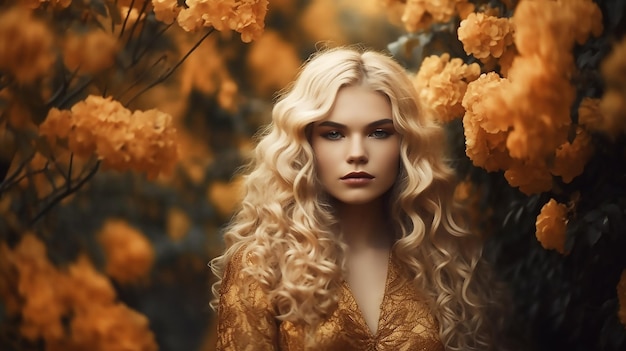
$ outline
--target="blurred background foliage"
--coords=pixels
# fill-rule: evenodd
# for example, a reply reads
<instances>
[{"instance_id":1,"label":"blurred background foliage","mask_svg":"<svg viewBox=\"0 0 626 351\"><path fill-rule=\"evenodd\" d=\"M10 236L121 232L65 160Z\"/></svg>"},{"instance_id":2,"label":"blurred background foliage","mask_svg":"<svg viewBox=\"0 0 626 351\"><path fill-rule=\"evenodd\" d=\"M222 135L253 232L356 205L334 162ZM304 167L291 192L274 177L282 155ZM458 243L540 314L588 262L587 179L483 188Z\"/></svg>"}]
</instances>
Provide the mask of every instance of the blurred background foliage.
<instances>
[{"instance_id":1,"label":"blurred background foliage","mask_svg":"<svg viewBox=\"0 0 626 351\"><path fill-rule=\"evenodd\" d=\"M389 52L408 68L424 100L447 128L452 160L461 181L456 196L468 204L473 225L486 239L485 254L512 292L517 337L534 350L626 350L625 212L626 208L626 50L621 43L626 30L626 4L620 0L502 0L395 1L391 0L309 0L239 1L224 21L203 22L197 13L218 14L227 2L183 1L153 0L4 0L0 7L0 350L213 350L215 316L208 306L212 278L206 263L222 250L220 230L238 204L240 179L237 172L254 145L254 132L269 121L274 95L292 81L300 65L317 47L356 44ZM499 122L497 110L519 123L493 131L486 121ZM527 57L540 57L532 66L521 66ZM531 43L522 39L534 36L529 27L540 31Z\"/></svg>"}]
</instances>

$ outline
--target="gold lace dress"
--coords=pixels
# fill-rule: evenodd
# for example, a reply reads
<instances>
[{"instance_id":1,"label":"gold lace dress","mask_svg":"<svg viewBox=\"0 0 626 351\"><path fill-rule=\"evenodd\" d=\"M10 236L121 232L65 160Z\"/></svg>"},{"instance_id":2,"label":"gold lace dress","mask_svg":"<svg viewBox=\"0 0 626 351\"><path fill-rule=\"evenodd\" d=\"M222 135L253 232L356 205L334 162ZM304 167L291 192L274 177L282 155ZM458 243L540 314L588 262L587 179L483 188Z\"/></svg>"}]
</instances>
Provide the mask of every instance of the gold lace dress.
<instances>
[{"instance_id":1,"label":"gold lace dress","mask_svg":"<svg viewBox=\"0 0 626 351\"><path fill-rule=\"evenodd\" d=\"M343 283L340 289L340 297L337 309L317 327L314 336L314 346L308 349L319 351L364 351L368 350L393 351L445 351L439 339L437 322L432 316L424 299L401 278L399 266L390 258L384 297L382 302L377 332L373 335L367 325L347 284ZM246 350L252 351L263 350L297 351L306 349L304 326L294 323L275 320L275 311L262 290L253 278L242 273L242 254L236 254L226 268L222 283L218 314L218 330L217 351Z\"/></svg>"}]
</instances>

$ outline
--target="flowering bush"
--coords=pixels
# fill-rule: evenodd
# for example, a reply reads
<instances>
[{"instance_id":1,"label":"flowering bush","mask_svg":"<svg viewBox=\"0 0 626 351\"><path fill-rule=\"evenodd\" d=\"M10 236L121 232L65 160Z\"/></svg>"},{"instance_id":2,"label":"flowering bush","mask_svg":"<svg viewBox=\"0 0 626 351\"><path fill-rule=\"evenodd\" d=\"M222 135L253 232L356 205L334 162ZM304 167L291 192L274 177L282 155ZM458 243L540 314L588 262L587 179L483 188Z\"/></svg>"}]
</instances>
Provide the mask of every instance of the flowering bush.
<instances>
[{"instance_id":1,"label":"flowering bush","mask_svg":"<svg viewBox=\"0 0 626 351\"><path fill-rule=\"evenodd\" d=\"M168 267L160 261L154 248L155 233L130 224L129 217L150 207L144 203L130 208L119 202L104 212L112 218L99 218L101 212L93 208L117 196L114 192L105 193L86 201L81 191L97 192L103 185L98 176L107 177L112 171L136 173L130 184L148 181L176 184L173 180L179 164L180 148L185 146L183 113L174 114L152 107L160 92L164 85L171 92L177 91L168 80L211 33L221 31L224 39L231 30L240 33L242 42L251 42L263 33L268 0L223 1L219 0L102 0L82 1L60 0L21 0L0 3L0 349L143 351L158 350L157 339L151 329L153 325L130 292L151 281L155 266ZM190 230L180 213L161 227L170 229L172 237L165 247L190 245L183 238ZM223 105L235 106L237 85L226 78L220 88ZM139 192L136 185L127 195ZM58 215L64 211L74 212L67 216ZM68 218L77 222L67 226Z\"/></svg>"},{"instance_id":2,"label":"flowering bush","mask_svg":"<svg viewBox=\"0 0 626 351\"><path fill-rule=\"evenodd\" d=\"M57 269L47 258L45 245L32 232L24 235L16 247L11 250L3 243L0 247L0 264L3 281L15 285L18 289L1 291L3 300L13 301L9 314L20 313L22 319L20 329L21 334L30 341L44 340L47 350L124 350L153 351L157 349L153 333L149 330L147 318L116 300L116 294L108 279L96 270L84 255L65 270Z\"/></svg>"},{"instance_id":3,"label":"flowering bush","mask_svg":"<svg viewBox=\"0 0 626 351\"><path fill-rule=\"evenodd\" d=\"M551 349L554 345L541 343L558 337L563 343L559 347L574 350L600 349L620 350L626 347L626 332L622 325L615 326L618 317L624 323L623 274L615 296L615 285L626 264L622 251L626 241L622 228L626 223L626 128L626 74L626 41L622 27L626 16L626 3L617 0L515 0L491 1L472 0L464 1L386 1L392 15L399 7L407 34L388 47L416 72L416 77L429 78L416 85L426 107L430 107L447 129L455 154L452 159L461 179L474 182L480 198L472 201L470 212L483 211L477 229L490 234L485 254L493 259L494 265L515 291L518 316L514 322L526 341L536 335L539 348ZM457 77L434 65L433 51L447 61L458 60L460 66L480 65L479 76L468 79L462 89L454 87ZM462 122L449 117L462 114ZM438 82L433 86L446 88L431 88L426 82ZM580 329L590 338L580 338Z\"/></svg>"}]
</instances>

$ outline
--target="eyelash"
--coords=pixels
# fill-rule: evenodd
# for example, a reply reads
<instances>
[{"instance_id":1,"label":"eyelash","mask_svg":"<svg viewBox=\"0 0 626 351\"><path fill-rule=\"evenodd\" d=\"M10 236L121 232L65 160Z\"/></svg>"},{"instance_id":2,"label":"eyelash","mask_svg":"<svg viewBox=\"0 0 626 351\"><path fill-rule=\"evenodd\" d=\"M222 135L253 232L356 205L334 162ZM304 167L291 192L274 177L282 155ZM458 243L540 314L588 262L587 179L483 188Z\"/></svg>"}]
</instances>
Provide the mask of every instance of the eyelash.
<instances>
[{"instance_id":1,"label":"eyelash","mask_svg":"<svg viewBox=\"0 0 626 351\"><path fill-rule=\"evenodd\" d=\"M372 132L373 133L368 134L369 137L372 137L376 139L385 139L392 135L393 133L388 131L384 129L377 129ZM329 140L338 140L345 136L340 132L336 130L332 130L322 134L323 137ZM376 136L376 134L380 134L382 133L383 135Z\"/></svg>"}]
</instances>

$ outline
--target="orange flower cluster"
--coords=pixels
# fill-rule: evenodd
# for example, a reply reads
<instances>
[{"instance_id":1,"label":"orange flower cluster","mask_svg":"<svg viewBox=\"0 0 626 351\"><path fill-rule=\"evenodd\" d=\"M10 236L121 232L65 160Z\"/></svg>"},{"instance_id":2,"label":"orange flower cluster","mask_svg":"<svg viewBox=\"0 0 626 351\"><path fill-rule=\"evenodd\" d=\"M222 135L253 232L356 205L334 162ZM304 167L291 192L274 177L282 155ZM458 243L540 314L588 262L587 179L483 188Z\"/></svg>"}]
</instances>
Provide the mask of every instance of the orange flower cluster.
<instances>
[{"instance_id":1,"label":"orange flower cluster","mask_svg":"<svg viewBox=\"0 0 626 351\"><path fill-rule=\"evenodd\" d=\"M515 26L515 43L519 52L524 56L538 56L553 69L560 73L570 73L574 67L573 62L572 48L575 43L583 44L592 33L596 37L601 34L603 30L601 9L591 0L572 0L538 1L521 1L516 8L513 18Z\"/></svg>"},{"instance_id":2,"label":"orange flower cluster","mask_svg":"<svg viewBox=\"0 0 626 351\"><path fill-rule=\"evenodd\" d=\"M264 29L264 22L267 11L268 0L186 0L184 8L180 7L177 0L152 0L156 18L166 23L171 23L176 19L179 25L186 31L195 31L203 27L212 27L220 31L234 30L240 33L243 42L249 42L260 37Z\"/></svg>"},{"instance_id":3,"label":"orange flower cluster","mask_svg":"<svg viewBox=\"0 0 626 351\"><path fill-rule=\"evenodd\" d=\"M565 205L557 203L554 199L550 199L550 201L543 206L536 220L536 236L538 240L545 249L554 249L563 255L565 252L566 231L567 221L567 209Z\"/></svg>"},{"instance_id":4,"label":"orange flower cluster","mask_svg":"<svg viewBox=\"0 0 626 351\"><path fill-rule=\"evenodd\" d=\"M465 18L470 13L474 10L474 5L465 0L406 0L402 20L407 31L411 33L426 29L435 23L444 23L448 22L455 16L459 14L461 18Z\"/></svg>"},{"instance_id":5,"label":"orange flower cluster","mask_svg":"<svg viewBox=\"0 0 626 351\"><path fill-rule=\"evenodd\" d=\"M55 61L54 50L53 52L54 39L50 31L43 21L35 19L29 11L20 7L16 7L0 14L0 71L10 74L18 83L23 84L31 83L40 78L50 70Z\"/></svg>"},{"instance_id":6,"label":"orange flower cluster","mask_svg":"<svg viewBox=\"0 0 626 351\"><path fill-rule=\"evenodd\" d=\"M83 101L78 102L69 110L51 109L46 119L39 127L40 134L47 137L53 145L57 138L67 139L69 149L79 157L89 157L95 153L102 160L105 167L121 171L133 170L146 173L148 177L152 179L162 172L171 172L177 160L176 131L172 124L171 116L155 109L144 111L131 112L120 103L110 98L106 98L90 95Z\"/></svg>"},{"instance_id":7,"label":"orange flower cluster","mask_svg":"<svg viewBox=\"0 0 626 351\"><path fill-rule=\"evenodd\" d=\"M9 282L0 292L2 298L7 304L7 312L12 315L20 314L21 318L20 331L23 336L31 341L44 340L47 351L77 351L81 350L110 351L157 351L157 346L153 333L149 330L147 318L139 313L116 301L115 291L107 278L97 272L89 261L84 256L70 266L67 271L61 271L49 262L44 244L31 233L26 233L20 242L12 251L3 243L0 247L0 272L3 280Z\"/></svg>"},{"instance_id":8,"label":"orange flower cluster","mask_svg":"<svg viewBox=\"0 0 626 351\"><path fill-rule=\"evenodd\" d=\"M465 110L461 104L464 95L465 95L468 83L478 78L480 74L480 66L476 63L467 65L459 58L450 59L450 55L446 53L439 57L435 55L425 58L422 63L418 72L413 81L418 93L423 106L432 110L434 113L435 118L443 122L448 122L456 118L463 116Z\"/></svg>"},{"instance_id":9,"label":"orange flower cluster","mask_svg":"<svg viewBox=\"0 0 626 351\"><path fill-rule=\"evenodd\" d=\"M106 254L106 273L114 279L121 283L128 283L145 276L151 268L154 260L154 251L150 242L143 234L123 220L111 219L106 221L98 236Z\"/></svg>"},{"instance_id":10,"label":"orange flower cluster","mask_svg":"<svg viewBox=\"0 0 626 351\"><path fill-rule=\"evenodd\" d=\"M474 163L491 171L503 169L508 182L527 194L550 190L552 186L552 175L562 176L564 181L568 182L581 173L591 154L589 139L586 133L578 132L575 141L570 145L567 138L571 125L570 107L575 99L575 91L569 79L574 69L572 51L574 44L584 42L590 33L598 35L602 29L600 9L590 0L569 0L565 1L524 1L519 4L513 17L516 30L515 41L519 54L514 59L506 78L500 78L495 72L485 75L469 84L463 103L466 113L464 118L467 140L467 153ZM571 156L572 150L585 150L578 158ZM556 157L556 165L548 163ZM564 165L568 162L576 162L576 165Z\"/></svg>"},{"instance_id":11,"label":"orange flower cluster","mask_svg":"<svg viewBox=\"0 0 626 351\"><path fill-rule=\"evenodd\" d=\"M502 56L506 49L513 44L513 26L510 19L487 15L484 13L470 13L468 17L461 22L457 31L459 40L463 43L465 52L479 59L484 60L490 57L498 58Z\"/></svg>"},{"instance_id":12,"label":"orange flower cluster","mask_svg":"<svg viewBox=\"0 0 626 351\"><path fill-rule=\"evenodd\" d=\"M620 279L617 285L617 295L619 306L618 317L622 324L626 327L626 269L621 274Z\"/></svg>"},{"instance_id":13,"label":"orange flower cluster","mask_svg":"<svg viewBox=\"0 0 626 351\"><path fill-rule=\"evenodd\" d=\"M463 120L464 132L466 140L466 153L476 166L482 167L489 171L495 171L508 168L511 161L506 145L506 141L508 134L508 125L500 120L501 115L497 111L504 102L497 92L509 89L510 81L501 78L494 71L480 76L477 80L469 84L461 104L466 110Z\"/></svg>"},{"instance_id":14,"label":"orange flower cluster","mask_svg":"<svg viewBox=\"0 0 626 351\"><path fill-rule=\"evenodd\" d=\"M577 127L575 136L572 142L567 141L556 149L554 163L551 169L552 175L560 176L565 183L570 183L575 177L583 172L586 163L591 157L594 150L591 141L591 137L587 131L581 127Z\"/></svg>"},{"instance_id":15,"label":"orange flower cluster","mask_svg":"<svg viewBox=\"0 0 626 351\"><path fill-rule=\"evenodd\" d=\"M602 123L599 129L614 138L619 134L626 133L626 59L626 39L624 39L614 47L612 52L602 64L601 71L606 85L606 89L600 103L600 107L602 116Z\"/></svg>"},{"instance_id":16,"label":"orange flower cluster","mask_svg":"<svg viewBox=\"0 0 626 351\"><path fill-rule=\"evenodd\" d=\"M63 59L67 68L72 71L79 69L79 72L88 74L98 72L114 65L115 61L115 57L119 50L119 44L116 37L109 33L100 30L96 30L82 35L69 34L65 42Z\"/></svg>"}]
</instances>

